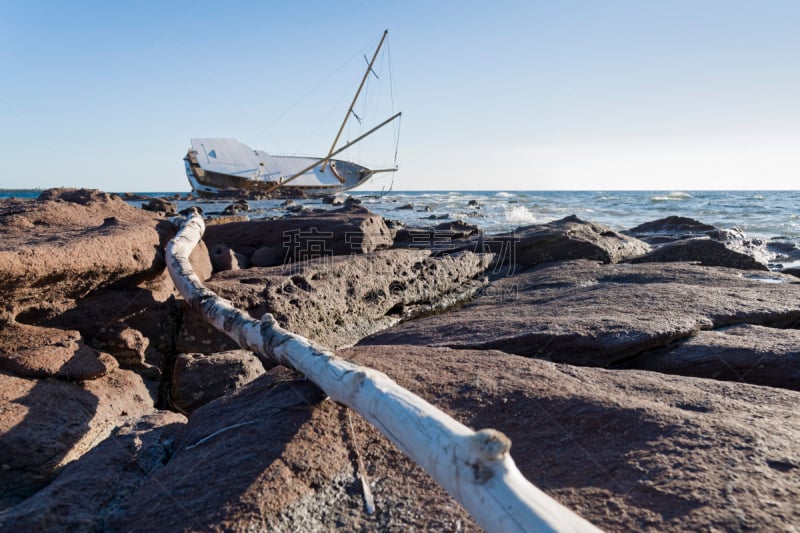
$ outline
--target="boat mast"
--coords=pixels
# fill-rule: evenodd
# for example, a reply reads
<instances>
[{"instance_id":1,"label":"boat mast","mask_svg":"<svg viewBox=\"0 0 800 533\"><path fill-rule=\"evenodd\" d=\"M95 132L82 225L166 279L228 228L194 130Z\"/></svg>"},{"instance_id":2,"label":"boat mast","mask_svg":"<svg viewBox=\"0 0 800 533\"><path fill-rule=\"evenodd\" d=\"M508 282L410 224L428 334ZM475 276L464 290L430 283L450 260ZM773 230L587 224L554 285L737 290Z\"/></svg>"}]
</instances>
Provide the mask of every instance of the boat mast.
<instances>
[{"instance_id":1,"label":"boat mast","mask_svg":"<svg viewBox=\"0 0 800 533\"><path fill-rule=\"evenodd\" d=\"M338 131L330 149L328 155L323 164L321 169L324 173L329 160L333 155L337 143L350 116L357 101L361 91L371 71L381 48L388 34L388 29L384 31L384 32L369 64L351 104Z\"/></svg>"},{"instance_id":2,"label":"boat mast","mask_svg":"<svg viewBox=\"0 0 800 533\"><path fill-rule=\"evenodd\" d=\"M332 152L325 157L318 160L281 182L277 183L265 191L269 194L304 174L321 163L328 163L332 157L345 150L389 123L401 116L402 112L399 112L394 115L342 147Z\"/></svg>"}]
</instances>

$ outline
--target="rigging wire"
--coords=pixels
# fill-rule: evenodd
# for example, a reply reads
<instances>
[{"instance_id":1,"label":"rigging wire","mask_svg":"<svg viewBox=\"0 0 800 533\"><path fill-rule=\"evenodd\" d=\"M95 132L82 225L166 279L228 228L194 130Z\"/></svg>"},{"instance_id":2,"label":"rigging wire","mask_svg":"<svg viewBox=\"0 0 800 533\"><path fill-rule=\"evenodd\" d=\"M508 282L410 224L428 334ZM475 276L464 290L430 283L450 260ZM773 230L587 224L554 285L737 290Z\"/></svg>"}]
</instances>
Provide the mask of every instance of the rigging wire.
<instances>
[{"instance_id":1,"label":"rigging wire","mask_svg":"<svg viewBox=\"0 0 800 533\"><path fill-rule=\"evenodd\" d=\"M334 76L344 69L344 67L352 62L359 55L363 55L363 50L373 47L377 39L372 39L368 44L364 46L343 62L323 79L289 106L281 113L253 135L249 136L248 142L251 142L275 125L290 112L309 97Z\"/></svg>"}]
</instances>

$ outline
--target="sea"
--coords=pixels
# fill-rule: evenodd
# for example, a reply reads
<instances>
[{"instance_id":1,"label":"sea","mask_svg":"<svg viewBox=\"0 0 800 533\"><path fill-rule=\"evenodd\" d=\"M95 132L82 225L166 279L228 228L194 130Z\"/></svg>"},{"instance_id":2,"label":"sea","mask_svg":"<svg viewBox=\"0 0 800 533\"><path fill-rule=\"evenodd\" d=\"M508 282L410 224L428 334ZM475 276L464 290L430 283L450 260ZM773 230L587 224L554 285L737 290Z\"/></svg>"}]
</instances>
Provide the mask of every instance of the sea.
<instances>
[{"instance_id":1,"label":"sea","mask_svg":"<svg viewBox=\"0 0 800 533\"><path fill-rule=\"evenodd\" d=\"M793 265L800 261L800 191L498 191L349 191L348 195L360 199L364 206L387 219L395 220L407 225L426 226L459 219L474 224L489 234L510 231L521 226L543 223L574 215L584 220L603 223L620 232L643 223L674 215L687 217L721 228L737 228L749 239L760 240L776 251L772 259ZM232 200L186 199L186 192L143 192L139 195L177 198L179 210L198 204L207 216L220 215ZM288 211L284 199L249 201L251 210L245 214L253 218L285 215ZM35 198L40 191L20 191L0 190L0 198L16 197ZM317 199L300 199L293 202L311 208L331 209L336 208ZM141 206L142 200L130 200L131 205Z\"/></svg>"}]
</instances>

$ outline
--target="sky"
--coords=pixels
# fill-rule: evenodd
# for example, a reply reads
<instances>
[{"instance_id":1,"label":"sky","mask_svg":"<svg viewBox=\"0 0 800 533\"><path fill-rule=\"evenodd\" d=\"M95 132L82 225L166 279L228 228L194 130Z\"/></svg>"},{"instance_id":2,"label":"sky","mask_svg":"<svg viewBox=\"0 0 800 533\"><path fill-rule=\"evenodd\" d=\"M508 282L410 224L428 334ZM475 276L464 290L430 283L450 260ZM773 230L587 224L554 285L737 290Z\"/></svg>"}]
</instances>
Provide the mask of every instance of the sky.
<instances>
[{"instance_id":1,"label":"sky","mask_svg":"<svg viewBox=\"0 0 800 533\"><path fill-rule=\"evenodd\" d=\"M193 137L232 137L267 153L326 154L383 29L389 29L388 40L356 110L363 122L350 120L343 138L351 139L399 110L403 117L339 156L376 168L400 167L397 173L376 176L364 189L425 190L619 190L800 189L800 2L793 0L600 0L454 1L448 0L226 1L92 1L0 0L0 188L90 187L113 191L189 191L182 161Z\"/></svg>"}]
</instances>

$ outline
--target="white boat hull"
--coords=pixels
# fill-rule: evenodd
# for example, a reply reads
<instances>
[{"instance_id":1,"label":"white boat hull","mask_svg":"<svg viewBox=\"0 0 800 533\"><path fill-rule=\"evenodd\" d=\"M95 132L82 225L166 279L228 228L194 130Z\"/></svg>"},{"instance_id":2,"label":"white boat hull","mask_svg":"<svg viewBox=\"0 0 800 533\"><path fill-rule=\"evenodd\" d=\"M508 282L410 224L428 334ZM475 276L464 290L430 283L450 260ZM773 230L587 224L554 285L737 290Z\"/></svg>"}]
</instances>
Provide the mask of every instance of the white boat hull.
<instances>
[{"instance_id":1,"label":"white boat hull","mask_svg":"<svg viewBox=\"0 0 800 533\"><path fill-rule=\"evenodd\" d=\"M372 176L373 171L355 163L332 159L326 164L320 163L320 158L297 156L275 156L262 151L254 150L244 144L233 139L191 139L192 147L184 160L187 177L195 193L202 195L232 195L255 192L285 196L321 196L351 189L364 183ZM283 185L291 177L291 182Z\"/></svg>"}]
</instances>

